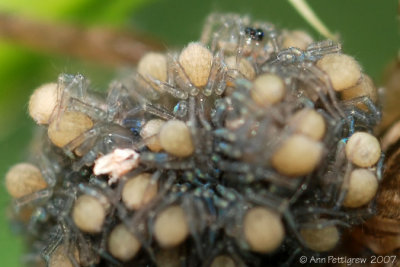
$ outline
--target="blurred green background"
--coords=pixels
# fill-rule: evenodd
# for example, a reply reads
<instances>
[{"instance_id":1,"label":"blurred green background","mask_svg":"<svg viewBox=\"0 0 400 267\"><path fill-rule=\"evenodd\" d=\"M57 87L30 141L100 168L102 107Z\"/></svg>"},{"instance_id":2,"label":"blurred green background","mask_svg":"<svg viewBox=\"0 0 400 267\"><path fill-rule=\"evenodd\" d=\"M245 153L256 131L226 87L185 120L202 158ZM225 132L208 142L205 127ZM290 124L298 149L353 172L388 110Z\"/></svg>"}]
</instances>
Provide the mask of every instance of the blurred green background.
<instances>
[{"instance_id":1,"label":"blurred green background","mask_svg":"<svg viewBox=\"0 0 400 267\"><path fill-rule=\"evenodd\" d=\"M313 34L316 39L321 39L285 0L268 0L247 1L241 0L203 0L199 1L177 0L118 0L110 1L88 0L0 0L0 13L6 13L55 24L68 23L79 27L94 26L139 31L162 41L162 46L170 48L179 47L190 41L198 39L203 21L209 12L237 12L250 15L254 18L272 22L281 28L304 29ZM32 137L34 124L27 115L27 103L32 90L43 83L56 80L59 72L82 73L91 79L94 87L106 89L108 83L117 72L118 68L87 61L69 55L52 54L6 40L0 37L0 176L3 177L9 167L27 157L27 147ZM354 56L360 61L366 73L370 74L378 84L386 64L395 58L400 43L397 16L397 0L378 1L374 0L309 0L310 4L331 30L340 34L345 52ZM2 182L0 189L0 265L7 267L22 266L20 258L24 250L21 238L13 234L12 228L7 221L6 210L10 200Z\"/></svg>"}]
</instances>

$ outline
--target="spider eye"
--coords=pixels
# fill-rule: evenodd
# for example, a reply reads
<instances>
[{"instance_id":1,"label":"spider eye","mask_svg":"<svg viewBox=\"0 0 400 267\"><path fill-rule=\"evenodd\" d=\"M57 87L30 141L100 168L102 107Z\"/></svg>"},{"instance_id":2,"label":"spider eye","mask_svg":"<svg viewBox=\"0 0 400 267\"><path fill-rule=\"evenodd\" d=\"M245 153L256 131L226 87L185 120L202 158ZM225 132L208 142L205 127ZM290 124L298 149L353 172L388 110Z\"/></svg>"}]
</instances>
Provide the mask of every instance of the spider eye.
<instances>
[{"instance_id":1,"label":"spider eye","mask_svg":"<svg viewBox=\"0 0 400 267\"><path fill-rule=\"evenodd\" d=\"M250 27L246 27L248 28L245 28L245 32L247 36L248 35L251 39L255 39L254 38L256 34L256 30Z\"/></svg>"},{"instance_id":2,"label":"spider eye","mask_svg":"<svg viewBox=\"0 0 400 267\"><path fill-rule=\"evenodd\" d=\"M263 37L264 37L264 33L263 30L259 29L257 29L256 32L255 36L257 41L262 41Z\"/></svg>"}]
</instances>

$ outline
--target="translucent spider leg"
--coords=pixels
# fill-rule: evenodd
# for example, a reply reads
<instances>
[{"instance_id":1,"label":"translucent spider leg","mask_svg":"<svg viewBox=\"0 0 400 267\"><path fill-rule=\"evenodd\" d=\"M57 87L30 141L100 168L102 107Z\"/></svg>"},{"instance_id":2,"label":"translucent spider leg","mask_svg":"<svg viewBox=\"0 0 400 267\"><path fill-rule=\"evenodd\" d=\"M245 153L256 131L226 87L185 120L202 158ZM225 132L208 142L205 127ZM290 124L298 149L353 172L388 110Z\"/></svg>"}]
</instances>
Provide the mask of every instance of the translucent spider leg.
<instances>
[{"instance_id":1,"label":"translucent spider leg","mask_svg":"<svg viewBox=\"0 0 400 267\"><path fill-rule=\"evenodd\" d=\"M177 86L183 90L185 95L194 96L198 95L200 91L196 86L194 86L186 73L184 69L179 62L178 59L174 58L172 64L173 69L174 67L175 81L177 85Z\"/></svg>"},{"instance_id":2,"label":"translucent spider leg","mask_svg":"<svg viewBox=\"0 0 400 267\"><path fill-rule=\"evenodd\" d=\"M85 98L87 90L88 82L81 74L75 75L62 74L58 76L57 99L58 104L55 111L53 113L51 120L56 119L58 120L66 109L67 109L70 98L75 98L83 100Z\"/></svg>"},{"instance_id":3,"label":"translucent spider leg","mask_svg":"<svg viewBox=\"0 0 400 267\"><path fill-rule=\"evenodd\" d=\"M41 251L40 253L41 255L47 263L51 260L50 259L51 255L62 242L63 241L63 237L61 232L61 228L58 226L55 230L52 234L52 236L50 240L47 244Z\"/></svg>"},{"instance_id":4,"label":"translucent spider leg","mask_svg":"<svg viewBox=\"0 0 400 267\"><path fill-rule=\"evenodd\" d=\"M206 225L205 223L205 219L207 215L206 209L200 198L202 196L196 196L192 194L187 194L182 197L182 203L181 205L185 212L188 221L189 231L195 243L196 250L200 258L204 257L203 247L202 244L201 235L205 229Z\"/></svg>"},{"instance_id":5,"label":"translucent spider leg","mask_svg":"<svg viewBox=\"0 0 400 267\"><path fill-rule=\"evenodd\" d=\"M101 108L97 107L94 106L85 102L80 99L76 98L71 98L69 101L68 109L84 113L88 115L90 117L96 120L102 120L106 118L107 116L107 112Z\"/></svg>"},{"instance_id":6,"label":"translucent spider leg","mask_svg":"<svg viewBox=\"0 0 400 267\"><path fill-rule=\"evenodd\" d=\"M227 70L227 69L223 61L223 51L219 51L214 55L213 59L209 77L206 85L202 91L202 94L206 96L211 96L215 91L215 93L220 95L225 89L224 87L224 83L226 83L225 79L226 75L225 74Z\"/></svg>"},{"instance_id":7,"label":"translucent spider leg","mask_svg":"<svg viewBox=\"0 0 400 267\"><path fill-rule=\"evenodd\" d=\"M24 196L16 199L13 202L13 206L14 206L16 210L18 210L24 206L28 205L29 204L36 205L40 203L45 201L51 197L53 193L53 189L49 188L45 188L45 189L40 190Z\"/></svg>"},{"instance_id":8,"label":"translucent spider leg","mask_svg":"<svg viewBox=\"0 0 400 267\"><path fill-rule=\"evenodd\" d=\"M326 228L326 227L339 225L347 228L351 226L350 225L340 220L332 219L328 220L322 220L322 222L320 221L316 224L313 222L302 223L301 226L303 228L319 229Z\"/></svg>"},{"instance_id":9,"label":"translucent spider leg","mask_svg":"<svg viewBox=\"0 0 400 267\"><path fill-rule=\"evenodd\" d=\"M360 124L364 124L371 128L378 124L381 119L382 114L380 110L376 106L371 99L367 96L362 96L349 100L343 101L343 106L347 113L351 114L355 119L361 122ZM365 105L368 111L364 111L364 110L358 107L359 103Z\"/></svg>"}]
</instances>

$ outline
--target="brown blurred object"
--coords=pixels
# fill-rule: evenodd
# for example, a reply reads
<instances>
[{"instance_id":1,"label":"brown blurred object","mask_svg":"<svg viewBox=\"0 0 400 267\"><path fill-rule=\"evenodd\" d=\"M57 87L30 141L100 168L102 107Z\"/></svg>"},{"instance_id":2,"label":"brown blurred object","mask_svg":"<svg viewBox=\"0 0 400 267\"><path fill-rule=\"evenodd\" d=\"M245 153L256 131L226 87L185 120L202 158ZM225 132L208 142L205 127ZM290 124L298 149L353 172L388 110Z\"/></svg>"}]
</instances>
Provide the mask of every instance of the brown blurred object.
<instances>
[{"instance_id":1,"label":"brown blurred object","mask_svg":"<svg viewBox=\"0 0 400 267\"><path fill-rule=\"evenodd\" d=\"M382 101L383 113L382 121L379 127L380 132L384 131L397 120L400 120L400 110L399 106L400 100L400 50L396 60L391 63L385 72L384 79L384 86L385 90Z\"/></svg>"},{"instance_id":2,"label":"brown blurred object","mask_svg":"<svg viewBox=\"0 0 400 267\"><path fill-rule=\"evenodd\" d=\"M160 43L143 36L127 31L123 32L104 28L86 28L69 25L54 24L39 22L8 14L0 13L0 37L10 41L42 51L48 51L77 57L81 59L96 61L108 65L117 66L129 64L135 64L145 53L162 49Z\"/></svg>"}]
</instances>

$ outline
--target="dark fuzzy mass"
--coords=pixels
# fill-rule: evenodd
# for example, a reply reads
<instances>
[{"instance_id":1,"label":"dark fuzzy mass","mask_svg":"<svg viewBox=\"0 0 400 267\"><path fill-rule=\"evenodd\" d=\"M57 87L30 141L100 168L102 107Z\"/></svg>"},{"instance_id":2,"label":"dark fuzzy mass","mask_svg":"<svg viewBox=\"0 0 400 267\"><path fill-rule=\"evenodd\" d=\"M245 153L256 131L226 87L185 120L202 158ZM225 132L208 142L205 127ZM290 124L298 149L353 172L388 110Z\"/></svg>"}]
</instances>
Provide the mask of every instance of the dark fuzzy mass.
<instances>
[{"instance_id":1,"label":"dark fuzzy mass","mask_svg":"<svg viewBox=\"0 0 400 267\"><path fill-rule=\"evenodd\" d=\"M380 119L380 112L368 95L361 94L351 99L342 100L341 93L334 89L329 75L316 66L316 62L327 55L341 55L341 45L330 41L311 42L305 37L297 42L300 47L284 47L292 32L278 30L271 23L251 21L247 18L232 14L212 14L205 26L200 42L193 45L205 52L182 59L179 51L160 55L161 60L148 63L147 69L135 71L123 78L112 82L106 95L95 95L82 75L60 74L57 88L57 104L51 115L50 126L61 131L66 113L84 113L93 123L89 130L84 130L59 148L47 136L47 132L42 133L33 162L39 167L48 186L44 189L13 200L14 221L18 223L29 245L32 264L43 264L42 259L52 266L123 266L275 266L297 264L299 255L320 255L335 248L340 242L342 230L362 222L374 213L373 197L357 208L346 207L352 170L359 168L345 154L347 140L356 132L370 133ZM89 195L99 202L105 219L99 221L101 230L92 232L83 230L73 215L76 201L81 195ZM110 232L119 224L125 225L128 233L142 245L125 258L109 249ZM256 80L267 73L281 82L283 93L273 104L254 93ZM129 207L123 196L126 183L146 172L148 180L141 192L150 196L139 201L138 208ZM159 231L157 223L163 212L172 206L183 211L184 220L175 219L184 226L167 225ZM304 119L293 119L300 110L309 110L322 121L322 133L314 123L303 127ZM159 119L163 125L149 136L144 131L148 121ZM382 157L366 168L380 181ZM177 126L167 133L166 123L177 120L183 122ZM257 208L261 215L255 219L245 219ZM161 241L161 235L175 230L168 241ZM72 120L65 131L72 131L79 122ZM150 195L149 184L156 186L156 194ZM355 86L362 85L365 74L361 74ZM159 142L159 148L150 147L149 141ZM101 158L110 165L100 167ZM289 153L280 152L290 146ZM86 223L90 223L93 216L88 216ZM310 228L315 236L310 238ZM128 153L118 158L123 151ZM121 236L121 247L125 247Z\"/></svg>"}]
</instances>

